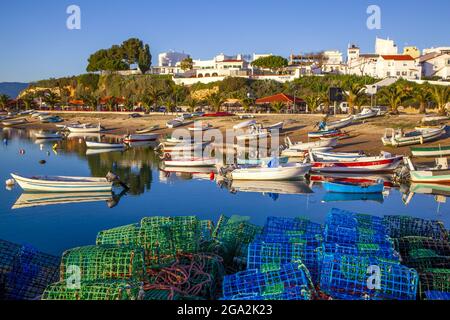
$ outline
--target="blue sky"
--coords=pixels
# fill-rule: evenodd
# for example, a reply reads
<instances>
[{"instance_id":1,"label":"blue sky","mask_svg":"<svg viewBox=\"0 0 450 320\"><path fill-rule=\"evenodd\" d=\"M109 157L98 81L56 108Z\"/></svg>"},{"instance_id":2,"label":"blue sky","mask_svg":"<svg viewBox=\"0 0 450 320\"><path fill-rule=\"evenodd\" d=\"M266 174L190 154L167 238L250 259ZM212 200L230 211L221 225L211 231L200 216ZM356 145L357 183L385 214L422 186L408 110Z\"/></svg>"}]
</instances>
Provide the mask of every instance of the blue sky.
<instances>
[{"instance_id":1,"label":"blue sky","mask_svg":"<svg viewBox=\"0 0 450 320\"><path fill-rule=\"evenodd\" d=\"M138 0L1 0L0 5L0 81L30 81L46 78L84 73L89 55L98 49L117 44L130 37L138 37L150 44L154 63L158 53L172 49L189 53L195 58L207 59L221 52L228 54L245 53L272 53L287 56L292 53L332 49L346 50L348 43L356 43L366 52L373 52L375 36L393 38L401 48L405 45L415 45L422 49L431 46L450 45L449 24L450 1L444 0L429 0L425 2L414 0L323 0L319 1L287 0L230 0L226 1L212 0L172 0L168 1ZM67 30L66 25L66 9L71 3L81 7L82 30ZM366 8L373 3L381 7L382 30L369 30L366 26Z\"/></svg>"}]
</instances>

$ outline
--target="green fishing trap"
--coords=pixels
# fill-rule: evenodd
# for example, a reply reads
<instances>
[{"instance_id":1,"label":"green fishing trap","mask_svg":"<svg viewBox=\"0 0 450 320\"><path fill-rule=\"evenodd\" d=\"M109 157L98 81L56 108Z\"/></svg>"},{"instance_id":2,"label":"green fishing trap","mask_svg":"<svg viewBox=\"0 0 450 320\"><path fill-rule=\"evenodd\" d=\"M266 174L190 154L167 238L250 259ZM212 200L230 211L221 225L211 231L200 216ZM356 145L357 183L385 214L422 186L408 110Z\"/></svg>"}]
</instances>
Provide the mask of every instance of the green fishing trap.
<instances>
[{"instance_id":1,"label":"green fishing trap","mask_svg":"<svg viewBox=\"0 0 450 320\"><path fill-rule=\"evenodd\" d=\"M43 295L41 300L137 300L142 298L143 292L141 283L136 281L118 280L106 280L102 281L92 281L82 282L78 287L72 287L65 281L59 282L48 286Z\"/></svg>"},{"instance_id":2,"label":"green fishing trap","mask_svg":"<svg viewBox=\"0 0 450 320\"><path fill-rule=\"evenodd\" d=\"M79 274L82 281L91 281L113 279L133 279L141 281L145 279L144 252L141 248L112 246L108 245L100 246L89 246L72 249L64 252L61 264L61 282L71 277L75 274Z\"/></svg>"},{"instance_id":3,"label":"green fishing trap","mask_svg":"<svg viewBox=\"0 0 450 320\"><path fill-rule=\"evenodd\" d=\"M98 245L107 245L128 246L139 247L141 246L140 241L139 235L140 229L140 224L131 224L129 225L123 226L99 232L97 236L96 243Z\"/></svg>"}]
</instances>

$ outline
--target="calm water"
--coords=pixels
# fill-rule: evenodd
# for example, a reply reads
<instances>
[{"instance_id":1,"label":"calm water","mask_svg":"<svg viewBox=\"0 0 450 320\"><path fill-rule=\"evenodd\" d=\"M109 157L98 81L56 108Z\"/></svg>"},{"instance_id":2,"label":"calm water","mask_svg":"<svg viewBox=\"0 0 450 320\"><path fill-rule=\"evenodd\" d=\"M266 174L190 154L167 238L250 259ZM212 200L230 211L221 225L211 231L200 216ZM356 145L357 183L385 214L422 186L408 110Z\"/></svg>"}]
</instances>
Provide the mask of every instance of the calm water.
<instances>
[{"instance_id":1,"label":"calm water","mask_svg":"<svg viewBox=\"0 0 450 320\"><path fill-rule=\"evenodd\" d=\"M18 207L24 200L45 201L57 201L45 195L23 195L18 185L9 192L3 185L0 194L0 239L33 246L42 251L58 255L67 249L79 246L94 244L97 233L102 230L136 222L145 216L196 215L200 218L216 221L221 214L249 216L254 223L263 224L268 216L282 216L286 217L305 216L316 222L324 222L328 210L334 207L376 215L395 214L441 220L450 228L450 205L442 196L436 201L435 195L415 194L407 207L404 203L400 189L391 189L384 198L365 201L356 199L344 201L341 197L330 198L318 184L311 185L312 194L283 194L308 192L308 184L299 182L234 185L234 192L209 180L209 174L169 173L160 170L159 158L150 147L133 148L123 152L118 152L87 155L84 143L78 138L63 141L61 150L52 152L52 143L40 144L33 141L31 132L10 129L1 131L0 162L0 177L2 184L12 171L25 175L58 175L103 176L112 169L132 187L126 195L120 195L121 189L115 189L115 198L107 201L108 195L99 195L98 201L61 204L12 209L16 202ZM46 165L39 164L39 160L46 160ZM78 200L90 200L86 197ZM22 148L26 153L20 154Z\"/></svg>"}]
</instances>

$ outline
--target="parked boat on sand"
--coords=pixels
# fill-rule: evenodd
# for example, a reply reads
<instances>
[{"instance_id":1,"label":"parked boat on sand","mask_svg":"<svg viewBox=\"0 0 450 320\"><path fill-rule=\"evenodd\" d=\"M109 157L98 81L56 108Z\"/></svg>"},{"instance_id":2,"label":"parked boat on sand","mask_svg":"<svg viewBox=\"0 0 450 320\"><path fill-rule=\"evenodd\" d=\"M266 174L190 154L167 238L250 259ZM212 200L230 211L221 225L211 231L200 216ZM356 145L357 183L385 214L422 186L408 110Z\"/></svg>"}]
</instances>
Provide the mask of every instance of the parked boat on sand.
<instances>
[{"instance_id":1,"label":"parked boat on sand","mask_svg":"<svg viewBox=\"0 0 450 320\"><path fill-rule=\"evenodd\" d=\"M136 130L136 134L144 134L152 132L160 129L160 126L159 125L156 125L146 128Z\"/></svg>"},{"instance_id":2,"label":"parked boat on sand","mask_svg":"<svg viewBox=\"0 0 450 320\"><path fill-rule=\"evenodd\" d=\"M124 143L137 142L142 142L155 141L159 138L159 134L129 134L124 137Z\"/></svg>"},{"instance_id":3,"label":"parked boat on sand","mask_svg":"<svg viewBox=\"0 0 450 320\"><path fill-rule=\"evenodd\" d=\"M93 126L89 124L82 124L80 125L72 126L68 126L67 129L72 133L98 133L102 131L103 129L99 123L97 126Z\"/></svg>"},{"instance_id":4,"label":"parked boat on sand","mask_svg":"<svg viewBox=\"0 0 450 320\"><path fill-rule=\"evenodd\" d=\"M328 131L330 130L334 130L341 129L348 126L352 124L353 120L353 116L349 116L349 117L336 121L328 123L326 123L326 125L324 129Z\"/></svg>"},{"instance_id":5,"label":"parked boat on sand","mask_svg":"<svg viewBox=\"0 0 450 320\"><path fill-rule=\"evenodd\" d=\"M399 147L404 146L419 144L423 144L426 142L432 141L441 137L446 133L446 126L438 128L418 130L407 133L404 133L402 130L386 129L385 134L382 138L382 141L385 146Z\"/></svg>"},{"instance_id":6,"label":"parked boat on sand","mask_svg":"<svg viewBox=\"0 0 450 320\"><path fill-rule=\"evenodd\" d=\"M294 143L293 144L289 137L286 137L286 140L288 147L289 150L292 150L307 151L311 149L315 149L329 147L335 147L338 143L337 139L329 139L312 142L304 143L300 142Z\"/></svg>"},{"instance_id":7,"label":"parked boat on sand","mask_svg":"<svg viewBox=\"0 0 450 320\"><path fill-rule=\"evenodd\" d=\"M447 158L440 158L436 159L436 167L427 167L422 169L416 169L410 158L406 158L406 162L410 171L410 179L412 182L423 183L450 183L450 170L448 166Z\"/></svg>"},{"instance_id":8,"label":"parked boat on sand","mask_svg":"<svg viewBox=\"0 0 450 320\"><path fill-rule=\"evenodd\" d=\"M433 157L450 156L450 146L448 145L443 145L445 146L438 145L440 146L419 147L412 147L411 150L412 155L416 157Z\"/></svg>"}]
</instances>

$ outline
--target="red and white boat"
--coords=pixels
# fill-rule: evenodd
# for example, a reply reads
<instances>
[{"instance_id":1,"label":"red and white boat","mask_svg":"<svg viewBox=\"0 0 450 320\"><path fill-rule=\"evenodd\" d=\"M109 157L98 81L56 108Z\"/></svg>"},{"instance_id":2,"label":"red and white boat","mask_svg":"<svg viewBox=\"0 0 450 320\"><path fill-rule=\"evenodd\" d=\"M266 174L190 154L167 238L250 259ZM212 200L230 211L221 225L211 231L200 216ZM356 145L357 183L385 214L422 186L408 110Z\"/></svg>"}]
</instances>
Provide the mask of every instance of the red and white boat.
<instances>
[{"instance_id":1,"label":"red and white boat","mask_svg":"<svg viewBox=\"0 0 450 320\"><path fill-rule=\"evenodd\" d=\"M158 139L159 135L160 134L130 134L126 136L125 136L123 142L124 140L124 143L136 142L140 142L155 141Z\"/></svg>"},{"instance_id":2,"label":"red and white boat","mask_svg":"<svg viewBox=\"0 0 450 320\"><path fill-rule=\"evenodd\" d=\"M350 161L316 161L311 153L310 155L310 159L312 166L312 171L317 172L386 172L395 170L399 166L403 159L403 156L397 156L386 153L382 155L375 157L363 157L359 159L354 159Z\"/></svg>"}]
</instances>

